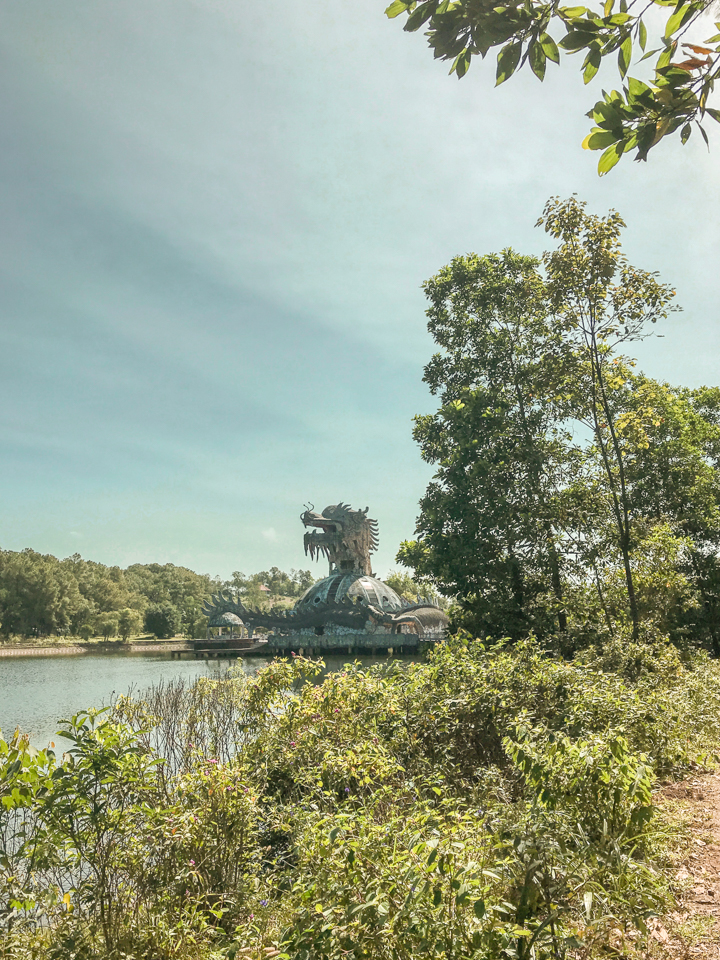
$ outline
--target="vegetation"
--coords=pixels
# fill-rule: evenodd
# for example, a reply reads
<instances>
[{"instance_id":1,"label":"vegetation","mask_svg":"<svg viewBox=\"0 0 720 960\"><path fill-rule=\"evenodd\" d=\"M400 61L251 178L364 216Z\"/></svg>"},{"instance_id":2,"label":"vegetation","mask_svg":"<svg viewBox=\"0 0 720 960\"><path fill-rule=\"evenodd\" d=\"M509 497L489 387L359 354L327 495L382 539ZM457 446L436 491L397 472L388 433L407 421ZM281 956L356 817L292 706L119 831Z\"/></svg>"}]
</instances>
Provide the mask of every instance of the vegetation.
<instances>
[{"instance_id":1,"label":"vegetation","mask_svg":"<svg viewBox=\"0 0 720 960\"><path fill-rule=\"evenodd\" d=\"M314 582L310 571L293 571L287 574L275 568L248 577L236 572L228 583L172 564L134 564L125 569L85 560L77 554L63 560L27 549L19 552L0 550L0 636L6 640L13 636L31 638L52 636L99 637L106 639L120 635L123 641L144 631L162 638L182 633L190 637L204 636L208 624L202 613L203 602L218 590L227 587L238 590L251 605L261 606L282 603L284 597L297 596ZM260 585L268 586L268 591L261 591Z\"/></svg>"},{"instance_id":2,"label":"vegetation","mask_svg":"<svg viewBox=\"0 0 720 960\"><path fill-rule=\"evenodd\" d=\"M410 960L416 958L557 958L571 951L598 952L617 928L640 931L639 950L648 919L673 897L663 868L663 824L651 804L653 778L679 772L716 745L720 732L720 674L715 663L698 656L682 662L673 646L621 652L613 662L593 656L567 663L531 641L491 647L461 637L437 648L425 664L361 667L352 664L318 684L301 682L319 669L311 660L276 661L252 678L239 675L157 687L139 700L120 698L111 713L80 714L63 724L63 751L34 751L18 734L0 746L0 954L14 958L283 957L295 960Z\"/></svg>"},{"instance_id":3,"label":"vegetation","mask_svg":"<svg viewBox=\"0 0 720 960\"><path fill-rule=\"evenodd\" d=\"M416 540L404 543L397 559L458 602L455 620L478 636L527 636L531 630L567 653L586 646L669 636L679 645L700 644L720 653L716 613L720 580L720 389L679 389L639 374L619 348L646 335L647 325L668 314L674 292L651 274L630 265L621 254L621 218L613 211L604 219L587 213L580 201L550 201L540 222L561 243L540 262L509 250L483 257L459 256L427 283L429 329L442 349L425 368L425 380L442 402L436 414L416 418L415 436L425 459L439 467L421 503Z\"/></svg>"},{"instance_id":4,"label":"vegetation","mask_svg":"<svg viewBox=\"0 0 720 960\"><path fill-rule=\"evenodd\" d=\"M617 65L623 88L604 94L587 115L596 123L582 145L589 150L603 150L597 172L606 174L626 152L636 150L636 160L646 160L650 150L666 136L679 132L681 143L686 143L695 128L709 142L702 122L706 116L720 121L720 110L708 104L720 72L720 25L709 18L713 0L652 0L639 6L622 0L606 0L601 10L578 6L568 7L544 0L529 3L483 4L468 0L393 0L385 13L392 18L407 14L404 30L414 32L427 25L426 37L436 59L452 61L450 72L461 78L467 73L474 55L484 57L497 46L497 84L503 83L526 64L541 82L544 78L548 61L558 64L562 54L585 54L580 67L586 84L596 76L605 58L617 56ZM636 66L649 82L629 74L634 55Z\"/></svg>"}]
</instances>

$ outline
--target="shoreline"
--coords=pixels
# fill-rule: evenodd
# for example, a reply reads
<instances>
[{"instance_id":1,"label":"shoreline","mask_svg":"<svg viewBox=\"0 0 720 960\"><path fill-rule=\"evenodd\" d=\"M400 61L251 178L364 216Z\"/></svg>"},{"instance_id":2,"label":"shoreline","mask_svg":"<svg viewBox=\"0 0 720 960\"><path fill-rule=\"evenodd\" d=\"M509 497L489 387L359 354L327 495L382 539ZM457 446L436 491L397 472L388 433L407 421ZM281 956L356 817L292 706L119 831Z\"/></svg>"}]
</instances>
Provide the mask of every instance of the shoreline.
<instances>
[{"instance_id":1,"label":"shoreline","mask_svg":"<svg viewBox=\"0 0 720 960\"><path fill-rule=\"evenodd\" d=\"M193 646L184 639L164 641L159 640L130 642L115 641L104 641L84 643L50 644L46 645L32 644L18 644L0 645L0 658L54 656L80 656L94 653L111 654L172 653L193 652Z\"/></svg>"}]
</instances>

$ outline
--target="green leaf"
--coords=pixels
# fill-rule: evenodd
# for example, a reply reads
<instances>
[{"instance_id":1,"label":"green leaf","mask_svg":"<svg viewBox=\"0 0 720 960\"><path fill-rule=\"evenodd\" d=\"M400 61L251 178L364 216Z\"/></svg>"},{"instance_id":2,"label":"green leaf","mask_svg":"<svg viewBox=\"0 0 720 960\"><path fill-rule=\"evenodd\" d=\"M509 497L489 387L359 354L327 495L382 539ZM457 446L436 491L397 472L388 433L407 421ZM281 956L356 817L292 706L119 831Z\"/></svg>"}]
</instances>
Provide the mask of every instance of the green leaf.
<instances>
[{"instance_id":1,"label":"green leaf","mask_svg":"<svg viewBox=\"0 0 720 960\"><path fill-rule=\"evenodd\" d=\"M474 901L473 910L475 915L478 919L482 919L486 913L486 909L485 902L481 899Z\"/></svg>"},{"instance_id":2,"label":"green leaf","mask_svg":"<svg viewBox=\"0 0 720 960\"><path fill-rule=\"evenodd\" d=\"M618 68L623 79L626 75L630 65L632 54L632 38L628 35L623 42L618 53Z\"/></svg>"},{"instance_id":3,"label":"green leaf","mask_svg":"<svg viewBox=\"0 0 720 960\"><path fill-rule=\"evenodd\" d=\"M647 100L648 98L652 99L652 90L647 84L635 78L631 77L628 80L628 89L629 101L633 101L643 99Z\"/></svg>"},{"instance_id":4,"label":"green leaf","mask_svg":"<svg viewBox=\"0 0 720 960\"><path fill-rule=\"evenodd\" d=\"M678 6L675 11L668 20L664 34L665 38L670 38L683 24L689 15L693 13L693 7L691 3L686 3Z\"/></svg>"},{"instance_id":5,"label":"green leaf","mask_svg":"<svg viewBox=\"0 0 720 960\"><path fill-rule=\"evenodd\" d=\"M644 52L646 47L647 39L647 30L643 21L640 19L638 27L638 41L641 48Z\"/></svg>"},{"instance_id":6,"label":"green leaf","mask_svg":"<svg viewBox=\"0 0 720 960\"><path fill-rule=\"evenodd\" d=\"M503 47L498 55L497 62L496 87L511 77L517 68L519 63L522 51L522 41L516 41Z\"/></svg>"},{"instance_id":7,"label":"green leaf","mask_svg":"<svg viewBox=\"0 0 720 960\"><path fill-rule=\"evenodd\" d=\"M580 17L587 13L587 7L576 6L578 7L569 7L559 8L558 12L561 17L565 19L575 19Z\"/></svg>"},{"instance_id":8,"label":"green leaf","mask_svg":"<svg viewBox=\"0 0 720 960\"><path fill-rule=\"evenodd\" d=\"M593 131L587 136L583 142L583 147L592 150L603 149L617 142L622 137L622 133L604 130Z\"/></svg>"},{"instance_id":9,"label":"green leaf","mask_svg":"<svg viewBox=\"0 0 720 960\"><path fill-rule=\"evenodd\" d=\"M469 68L472 54L471 53L470 48L465 48L456 58L449 72L451 75L454 71L459 78L462 78L467 72Z\"/></svg>"},{"instance_id":10,"label":"green leaf","mask_svg":"<svg viewBox=\"0 0 720 960\"><path fill-rule=\"evenodd\" d=\"M583 30L573 30L568 32L566 36L560 41L560 47L571 52L579 50L592 44L597 39L595 34L589 31Z\"/></svg>"},{"instance_id":11,"label":"green leaf","mask_svg":"<svg viewBox=\"0 0 720 960\"><path fill-rule=\"evenodd\" d=\"M705 109L705 113L709 114L712 118L718 122L720 122L720 110L713 108L708 107Z\"/></svg>"},{"instance_id":12,"label":"green leaf","mask_svg":"<svg viewBox=\"0 0 720 960\"><path fill-rule=\"evenodd\" d=\"M614 5L614 0L605 0L604 9L604 16L609 17L612 13Z\"/></svg>"},{"instance_id":13,"label":"green leaf","mask_svg":"<svg viewBox=\"0 0 720 960\"><path fill-rule=\"evenodd\" d=\"M675 49L671 46L667 47L659 57L656 63L656 70L659 70L668 65Z\"/></svg>"},{"instance_id":14,"label":"green leaf","mask_svg":"<svg viewBox=\"0 0 720 960\"><path fill-rule=\"evenodd\" d=\"M408 32L415 32L433 15L433 5L429 1L418 6L408 17L403 29Z\"/></svg>"},{"instance_id":15,"label":"green leaf","mask_svg":"<svg viewBox=\"0 0 720 960\"><path fill-rule=\"evenodd\" d=\"M681 141L683 145L687 142L690 137L692 130L691 124L688 121L683 127L681 133Z\"/></svg>"},{"instance_id":16,"label":"green leaf","mask_svg":"<svg viewBox=\"0 0 720 960\"><path fill-rule=\"evenodd\" d=\"M620 142L608 148L601 156L598 163L598 174L602 176L609 172L619 161L623 151L623 141Z\"/></svg>"},{"instance_id":17,"label":"green leaf","mask_svg":"<svg viewBox=\"0 0 720 960\"><path fill-rule=\"evenodd\" d=\"M409 8L410 3L406 3L401 0L393 0L393 2L386 8L385 13L388 18L394 18L398 16Z\"/></svg>"},{"instance_id":18,"label":"green leaf","mask_svg":"<svg viewBox=\"0 0 720 960\"><path fill-rule=\"evenodd\" d=\"M585 84L589 83L597 73L601 64L602 58L599 48L593 46L587 55L583 65L583 76Z\"/></svg>"},{"instance_id":19,"label":"green leaf","mask_svg":"<svg viewBox=\"0 0 720 960\"><path fill-rule=\"evenodd\" d=\"M560 58L558 47L552 37L548 33L544 33L539 36L539 41L547 58L559 64Z\"/></svg>"},{"instance_id":20,"label":"green leaf","mask_svg":"<svg viewBox=\"0 0 720 960\"><path fill-rule=\"evenodd\" d=\"M532 71L537 76L540 81L544 80L546 68L546 54L541 44L536 41L532 41L528 49L528 57Z\"/></svg>"}]
</instances>

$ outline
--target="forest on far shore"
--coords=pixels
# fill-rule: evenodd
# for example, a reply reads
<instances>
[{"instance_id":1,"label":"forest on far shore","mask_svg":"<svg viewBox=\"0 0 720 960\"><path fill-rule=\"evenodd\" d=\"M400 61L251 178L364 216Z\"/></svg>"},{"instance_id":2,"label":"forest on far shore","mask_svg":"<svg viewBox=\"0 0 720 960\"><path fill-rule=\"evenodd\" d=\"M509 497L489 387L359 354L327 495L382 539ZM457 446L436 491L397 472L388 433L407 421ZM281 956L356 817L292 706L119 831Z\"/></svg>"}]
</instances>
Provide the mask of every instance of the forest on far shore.
<instances>
[{"instance_id":1,"label":"forest on far shore","mask_svg":"<svg viewBox=\"0 0 720 960\"><path fill-rule=\"evenodd\" d=\"M119 636L124 639L146 633L165 638L181 634L190 637L204 636L207 626L202 610L204 601L222 589L233 589L251 606L286 607L289 599L298 597L316 580L309 570L281 571L276 567L247 576L237 570L228 581L169 563L133 564L124 569L84 559L78 553L62 560L26 548L21 551L0 550L0 641L16 637L25 639L51 636L98 637L109 638Z\"/></svg>"}]
</instances>

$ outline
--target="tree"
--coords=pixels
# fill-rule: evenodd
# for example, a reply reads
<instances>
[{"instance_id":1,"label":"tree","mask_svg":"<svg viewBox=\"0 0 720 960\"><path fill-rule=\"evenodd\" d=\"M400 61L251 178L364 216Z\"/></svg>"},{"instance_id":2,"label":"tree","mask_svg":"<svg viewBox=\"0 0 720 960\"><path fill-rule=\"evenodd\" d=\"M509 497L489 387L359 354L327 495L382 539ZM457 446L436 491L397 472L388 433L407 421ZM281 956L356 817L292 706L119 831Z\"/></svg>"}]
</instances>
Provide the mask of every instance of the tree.
<instances>
[{"instance_id":1,"label":"tree","mask_svg":"<svg viewBox=\"0 0 720 960\"><path fill-rule=\"evenodd\" d=\"M174 605L167 601L162 603L149 605L145 613L144 624L146 630L154 634L160 639L167 639L176 635L180 627L180 613Z\"/></svg>"},{"instance_id":2,"label":"tree","mask_svg":"<svg viewBox=\"0 0 720 960\"><path fill-rule=\"evenodd\" d=\"M55 557L27 549L20 552L0 551L0 621L2 633L7 637L14 633L26 636L39 636L68 631L77 612L85 605L75 580Z\"/></svg>"},{"instance_id":3,"label":"tree","mask_svg":"<svg viewBox=\"0 0 720 960\"><path fill-rule=\"evenodd\" d=\"M138 611L127 607L120 611L117 619L118 627L118 631L123 641L127 641L131 635L137 635L143 627L143 618Z\"/></svg>"},{"instance_id":4,"label":"tree","mask_svg":"<svg viewBox=\"0 0 720 960\"><path fill-rule=\"evenodd\" d=\"M118 616L111 613L101 613L96 619L96 630L106 641L112 636L116 636L119 628L119 620Z\"/></svg>"},{"instance_id":5,"label":"tree","mask_svg":"<svg viewBox=\"0 0 720 960\"><path fill-rule=\"evenodd\" d=\"M635 149L637 160L646 160L650 149L664 137L679 131L684 145L696 126L707 143L707 135L702 124L705 115L720 122L720 110L707 105L716 80L720 77L720 35L707 26L704 16L714 0L650 0L635 11L625 0L607 0L600 11L581 6L564 7L548 0L487 4L466 0L393 0L385 13L391 18L407 13L404 29L413 33L426 24L428 42L436 59L453 61L450 70L460 78L467 73L473 56L485 57L492 48L499 47L496 78L499 85L527 64L542 82L548 60L558 64L562 54L586 53L581 67L586 84L597 74L603 59L617 53L618 72L624 83L622 90L605 93L588 114L596 123L582 146L592 150L604 150L597 167L600 174L607 173L625 153ZM642 53L637 63L648 58L654 70L651 84L629 75L633 53ZM648 26L659 33L648 42Z\"/></svg>"},{"instance_id":6,"label":"tree","mask_svg":"<svg viewBox=\"0 0 720 960\"><path fill-rule=\"evenodd\" d=\"M565 509L561 492L573 462L561 423L567 414L561 388L575 362L562 337L562 325L549 323L545 288L536 259L505 250L500 255L458 257L423 286L430 303L428 328L444 352L435 355L425 369L424 379L442 402L437 415L415 417L414 438L420 443L423 459L440 466L422 501L416 541L403 544L396 558L422 578L431 578L443 593L456 595L470 625L478 632L518 636L567 627L558 542Z\"/></svg>"},{"instance_id":7,"label":"tree","mask_svg":"<svg viewBox=\"0 0 720 960\"><path fill-rule=\"evenodd\" d=\"M617 212L612 211L604 218L586 213L584 204L573 197L563 202L554 197L548 202L538 224L561 243L558 249L544 255L548 304L576 358L579 376L571 388L574 416L592 431L615 526L616 538L623 560L633 640L639 637L639 617L631 560L633 511L628 486L625 447L622 441L622 427L611 392L617 385L618 375L613 368L621 360L613 353L619 345L645 337L647 325L667 316L676 291L657 281L655 275L630 265L621 250L620 233L625 224Z\"/></svg>"},{"instance_id":8,"label":"tree","mask_svg":"<svg viewBox=\"0 0 720 960\"><path fill-rule=\"evenodd\" d=\"M420 598L428 600L443 609L447 609L449 605L448 599L444 597L428 582L421 582L412 578L408 572L396 570L391 570L383 580L389 586L400 596L411 603L416 603Z\"/></svg>"},{"instance_id":9,"label":"tree","mask_svg":"<svg viewBox=\"0 0 720 960\"><path fill-rule=\"evenodd\" d=\"M582 202L550 200L540 222L561 244L540 262L509 250L483 257L458 257L427 283L429 329L442 349L426 366L424 379L442 400L438 413L414 419L423 458L439 467L421 503L416 540L404 543L396 559L436 584L442 592L457 595L467 627L497 635L565 633L571 616L577 626L591 607L603 616L610 634L628 624L628 635L637 639L661 563L648 563L649 553L687 564L698 536L697 553L718 541L718 399L702 392L703 415L687 396L635 374L616 348L646 335L646 326L667 315L674 292L652 274L629 265L620 248L621 218L612 211L605 219L587 214ZM691 591L681 571L674 590L678 605L689 608ZM642 595L639 599L635 568L641 569Z\"/></svg>"}]
</instances>

